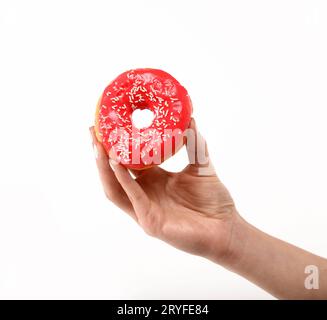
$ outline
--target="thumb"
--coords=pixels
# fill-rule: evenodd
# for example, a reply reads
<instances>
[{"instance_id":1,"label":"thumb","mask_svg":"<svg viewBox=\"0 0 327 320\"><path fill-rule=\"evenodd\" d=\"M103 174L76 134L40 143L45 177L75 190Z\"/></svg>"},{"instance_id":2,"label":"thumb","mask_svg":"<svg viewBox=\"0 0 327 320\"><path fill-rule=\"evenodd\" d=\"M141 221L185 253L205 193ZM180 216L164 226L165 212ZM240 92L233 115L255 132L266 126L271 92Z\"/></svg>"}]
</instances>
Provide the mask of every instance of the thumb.
<instances>
[{"instance_id":1,"label":"thumb","mask_svg":"<svg viewBox=\"0 0 327 320\"><path fill-rule=\"evenodd\" d=\"M206 141L203 136L199 132L194 118L192 118L189 128L187 129L186 142L186 147L189 160L189 165L183 170L202 176L206 176L215 175L215 170L210 160L209 155L208 149Z\"/></svg>"}]
</instances>

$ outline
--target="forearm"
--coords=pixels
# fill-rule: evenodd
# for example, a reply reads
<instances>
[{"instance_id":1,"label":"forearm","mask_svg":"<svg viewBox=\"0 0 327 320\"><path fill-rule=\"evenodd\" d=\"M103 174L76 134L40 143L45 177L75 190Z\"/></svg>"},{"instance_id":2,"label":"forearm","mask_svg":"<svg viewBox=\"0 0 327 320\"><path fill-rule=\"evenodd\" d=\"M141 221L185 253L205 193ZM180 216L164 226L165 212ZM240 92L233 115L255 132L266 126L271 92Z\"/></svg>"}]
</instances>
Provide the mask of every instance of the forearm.
<instances>
[{"instance_id":1,"label":"forearm","mask_svg":"<svg viewBox=\"0 0 327 320\"><path fill-rule=\"evenodd\" d=\"M251 281L276 297L283 299L327 299L327 260L271 236L255 228L240 218L236 222L234 227L230 245L230 253L223 263L225 267ZM311 287L318 284L320 289ZM311 273L305 273L306 270Z\"/></svg>"}]
</instances>

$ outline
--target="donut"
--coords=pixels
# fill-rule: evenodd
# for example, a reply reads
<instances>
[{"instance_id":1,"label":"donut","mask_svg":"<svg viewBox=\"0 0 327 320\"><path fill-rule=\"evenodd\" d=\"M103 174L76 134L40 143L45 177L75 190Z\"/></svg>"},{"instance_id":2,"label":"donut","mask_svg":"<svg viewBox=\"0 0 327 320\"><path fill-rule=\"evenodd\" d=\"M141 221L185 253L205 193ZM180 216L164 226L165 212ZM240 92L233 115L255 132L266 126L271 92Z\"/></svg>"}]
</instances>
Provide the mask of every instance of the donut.
<instances>
[{"instance_id":1,"label":"donut","mask_svg":"<svg viewBox=\"0 0 327 320\"><path fill-rule=\"evenodd\" d=\"M185 144L185 132L189 126L193 109L191 100L187 91L175 78L166 72L158 69L143 68L126 71L113 80L104 90L97 104L95 120L95 130L98 141L102 143L108 155L129 169L142 170L160 164L173 155ZM150 111L153 118L151 123L145 127L136 126L133 116L137 111L142 116L144 110Z\"/></svg>"}]
</instances>

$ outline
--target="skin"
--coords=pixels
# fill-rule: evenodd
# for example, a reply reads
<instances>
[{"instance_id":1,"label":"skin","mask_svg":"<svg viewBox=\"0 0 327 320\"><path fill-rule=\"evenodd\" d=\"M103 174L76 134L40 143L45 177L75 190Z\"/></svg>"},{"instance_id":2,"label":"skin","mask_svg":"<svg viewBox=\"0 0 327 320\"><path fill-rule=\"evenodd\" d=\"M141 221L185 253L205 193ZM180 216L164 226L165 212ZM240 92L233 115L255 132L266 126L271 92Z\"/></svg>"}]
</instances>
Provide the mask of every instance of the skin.
<instances>
[{"instance_id":1,"label":"skin","mask_svg":"<svg viewBox=\"0 0 327 320\"><path fill-rule=\"evenodd\" d=\"M327 299L327 260L266 234L252 226L239 215L232 198L227 189L219 179L209 158L204 164L192 161L184 170L178 173L168 172L159 167L153 167L143 171L128 170L117 162L109 158L101 144L96 137L93 126L90 130L94 147L96 152L96 161L103 187L107 198L132 217L141 227L149 235L160 239L183 251L204 257L244 277L278 298L285 299ZM304 271L307 265L315 265L319 271L319 289L307 289L304 284L307 275ZM207 145L202 135L197 135L197 139L187 144L187 150L190 158L203 152L208 156ZM190 128L197 132L195 121L191 120ZM132 177L131 172L136 178Z\"/></svg>"}]
</instances>

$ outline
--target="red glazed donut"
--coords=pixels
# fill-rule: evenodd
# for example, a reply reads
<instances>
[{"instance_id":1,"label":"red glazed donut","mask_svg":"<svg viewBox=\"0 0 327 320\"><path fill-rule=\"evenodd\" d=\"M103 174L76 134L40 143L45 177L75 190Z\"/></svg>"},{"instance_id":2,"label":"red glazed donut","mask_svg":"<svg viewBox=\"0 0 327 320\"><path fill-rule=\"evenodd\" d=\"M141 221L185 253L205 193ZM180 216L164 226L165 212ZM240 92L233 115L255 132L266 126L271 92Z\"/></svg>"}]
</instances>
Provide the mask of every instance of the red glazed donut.
<instances>
[{"instance_id":1,"label":"red glazed donut","mask_svg":"<svg viewBox=\"0 0 327 320\"><path fill-rule=\"evenodd\" d=\"M142 169L159 164L178 151L184 144L183 134L189 126L192 112L192 104L186 89L174 78L169 74L161 70L149 68L145 69L136 69L125 72L120 75L107 86L98 102L96 114L95 129L98 140L102 143L109 156L131 169ZM146 128L137 128L132 120L132 113L137 109L148 109L153 112L154 117L151 125Z\"/></svg>"}]
</instances>

